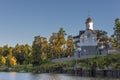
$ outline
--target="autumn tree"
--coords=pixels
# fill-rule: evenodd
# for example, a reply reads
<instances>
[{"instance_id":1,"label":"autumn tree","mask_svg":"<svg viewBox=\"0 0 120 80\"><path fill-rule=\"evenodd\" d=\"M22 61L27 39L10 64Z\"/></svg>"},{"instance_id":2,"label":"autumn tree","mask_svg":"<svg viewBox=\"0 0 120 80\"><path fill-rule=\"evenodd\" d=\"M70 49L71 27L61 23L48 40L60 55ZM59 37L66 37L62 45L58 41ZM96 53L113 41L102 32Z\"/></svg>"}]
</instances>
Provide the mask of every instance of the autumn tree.
<instances>
[{"instance_id":1,"label":"autumn tree","mask_svg":"<svg viewBox=\"0 0 120 80\"><path fill-rule=\"evenodd\" d=\"M58 35L57 45L58 49L58 56L61 57L62 57L63 53L63 49L65 48L66 42L65 37L66 33L64 29L63 31L63 27L62 29L61 27L58 33Z\"/></svg>"},{"instance_id":2,"label":"autumn tree","mask_svg":"<svg viewBox=\"0 0 120 80\"><path fill-rule=\"evenodd\" d=\"M14 49L13 51L13 55L16 57L17 61L17 63L22 64L23 64L23 63L25 59L25 54L23 49L24 45L21 45L17 44Z\"/></svg>"},{"instance_id":3,"label":"autumn tree","mask_svg":"<svg viewBox=\"0 0 120 80\"><path fill-rule=\"evenodd\" d=\"M1 52L2 48L0 48L0 66L3 65L7 64L6 63L6 60L4 56L2 56Z\"/></svg>"},{"instance_id":4,"label":"autumn tree","mask_svg":"<svg viewBox=\"0 0 120 80\"><path fill-rule=\"evenodd\" d=\"M57 56L57 48L56 50L57 46L57 33L52 33L52 36L50 36L49 43L50 41L49 46L50 50L49 48L50 51L50 56L54 58L55 57Z\"/></svg>"},{"instance_id":5,"label":"autumn tree","mask_svg":"<svg viewBox=\"0 0 120 80\"><path fill-rule=\"evenodd\" d=\"M17 63L17 61L15 57L13 56L10 60L10 66L15 66Z\"/></svg>"},{"instance_id":6,"label":"autumn tree","mask_svg":"<svg viewBox=\"0 0 120 80\"><path fill-rule=\"evenodd\" d=\"M22 45L17 44L13 50L13 57L14 55L17 60L17 63L22 64L27 64L31 63L31 48L28 44Z\"/></svg>"},{"instance_id":7,"label":"autumn tree","mask_svg":"<svg viewBox=\"0 0 120 80\"><path fill-rule=\"evenodd\" d=\"M49 49L48 44L48 42L46 38L43 38L41 42L42 43L41 46L41 52L42 50L41 59L43 60L47 59L48 56L47 56L49 53L48 47Z\"/></svg>"},{"instance_id":8,"label":"autumn tree","mask_svg":"<svg viewBox=\"0 0 120 80\"><path fill-rule=\"evenodd\" d=\"M64 28L59 28L61 29L57 32L59 33L53 33L52 36L51 35L49 42L50 40L51 52L52 56L57 57L62 57L63 55L63 50L65 46L66 42L65 38L66 32L62 29Z\"/></svg>"},{"instance_id":9,"label":"autumn tree","mask_svg":"<svg viewBox=\"0 0 120 80\"><path fill-rule=\"evenodd\" d=\"M8 45L6 45L2 47L0 53L1 51L2 58L4 62L4 58L5 58L5 62L8 67L10 66L10 60L12 56L12 50L13 48L12 47L8 47Z\"/></svg>"},{"instance_id":10,"label":"autumn tree","mask_svg":"<svg viewBox=\"0 0 120 80\"><path fill-rule=\"evenodd\" d=\"M74 43L72 35L69 35L67 39L67 46L66 53L66 57L71 56L74 54Z\"/></svg>"},{"instance_id":11,"label":"autumn tree","mask_svg":"<svg viewBox=\"0 0 120 80\"><path fill-rule=\"evenodd\" d=\"M47 55L45 55L47 43L46 40L46 38L40 36L36 36L33 42L32 49L32 61L33 59L32 63L33 61L33 66L39 66L41 64L42 60L43 60L47 57L44 57Z\"/></svg>"},{"instance_id":12,"label":"autumn tree","mask_svg":"<svg viewBox=\"0 0 120 80\"><path fill-rule=\"evenodd\" d=\"M4 56L0 56L0 65L5 65L6 63L6 58Z\"/></svg>"}]
</instances>

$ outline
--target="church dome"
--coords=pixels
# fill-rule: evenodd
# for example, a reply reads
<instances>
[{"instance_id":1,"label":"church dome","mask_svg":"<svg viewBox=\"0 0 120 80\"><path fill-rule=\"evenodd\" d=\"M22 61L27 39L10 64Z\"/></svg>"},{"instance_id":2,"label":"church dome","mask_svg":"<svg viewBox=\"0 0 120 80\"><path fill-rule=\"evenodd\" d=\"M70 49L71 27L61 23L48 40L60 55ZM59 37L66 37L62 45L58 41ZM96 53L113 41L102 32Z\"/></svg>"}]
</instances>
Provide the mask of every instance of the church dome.
<instances>
[{"instance_id":1,"label":"church dome","mask_svg":"<svg viewBox=\"0 0 120 80\"><path fill-rule=\"evenodd\" d=\"M92 22L92 20L90 17L88 19L87 17L86 24Z\"/></svg>"}]
</instances>

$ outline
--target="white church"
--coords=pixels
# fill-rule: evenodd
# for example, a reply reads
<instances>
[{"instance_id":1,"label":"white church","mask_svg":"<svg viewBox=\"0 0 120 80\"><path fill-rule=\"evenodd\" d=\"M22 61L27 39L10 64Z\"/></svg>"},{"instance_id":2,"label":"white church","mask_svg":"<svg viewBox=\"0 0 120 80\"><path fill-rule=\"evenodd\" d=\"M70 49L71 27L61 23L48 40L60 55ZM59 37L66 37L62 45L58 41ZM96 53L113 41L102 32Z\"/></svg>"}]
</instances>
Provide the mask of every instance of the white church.
<instances>
[{"instance_id":1,"label":"white church","mask_svg":"<svg viewBox=\"0 0 120 80\"><path fill-rule=\"evenodd\" d=\"M99 30L94 30L93 26L93 22L91 18L87 18L86 23L85 21L86 27L86 29L84 30L79 31L79 34L78 35L73 37L75 44L74 43L75 50L74 54L71 58L67 58L57 59L53 60L53 62L57 62L68 61L73 60L73 58L77 58L75 59L82 57L82 56L85 57L90 57L86 55L92 55L93 56L97 54L101 54L99 55L103 54L107 54L112 52L110 51L109 53L109 50L104 48L104 45L98 46L99 41L98 43L97 38L97 31ZM113 50L112 53L114 52Z\"/></svg>"},{"instance_id":2,"label":"white church","mask_svg":"<svg viewBox=\"0 0 120 80\"><path fill-rule=\"evenodd\" d=\"M79 33L79 35L73 37L75 44L75 50L80 51L80 54L83 55L93 55L97 53L98 51L97 46L97 42L98 44L97 39L96 30L93 29L93 22L91 18L87 18L86 23L85 21L86 25L86 29L85 30L81 30Z\"/></svg>"}]
</instances>

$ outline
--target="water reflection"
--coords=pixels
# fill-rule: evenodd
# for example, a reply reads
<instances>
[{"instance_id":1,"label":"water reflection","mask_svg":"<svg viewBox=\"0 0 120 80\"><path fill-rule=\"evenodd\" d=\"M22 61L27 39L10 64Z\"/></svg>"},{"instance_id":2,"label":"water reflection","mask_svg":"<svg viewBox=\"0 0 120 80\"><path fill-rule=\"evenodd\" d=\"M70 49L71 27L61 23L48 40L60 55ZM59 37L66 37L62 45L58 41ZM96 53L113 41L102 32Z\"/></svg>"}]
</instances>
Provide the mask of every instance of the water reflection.
<instances>
[{"instance_id":1,"label":"water reflection","mask_svg":"<svg viewBox=\"0 0 120 80\"><path fill-rule=\"evenodd\" d=\"M9 72L0 72L0 80L120 80L120 79L105 78L95 78L85 77L75 76L64 74L37 74L27 73L23 73Z\"/></svg>"}]
</instances>

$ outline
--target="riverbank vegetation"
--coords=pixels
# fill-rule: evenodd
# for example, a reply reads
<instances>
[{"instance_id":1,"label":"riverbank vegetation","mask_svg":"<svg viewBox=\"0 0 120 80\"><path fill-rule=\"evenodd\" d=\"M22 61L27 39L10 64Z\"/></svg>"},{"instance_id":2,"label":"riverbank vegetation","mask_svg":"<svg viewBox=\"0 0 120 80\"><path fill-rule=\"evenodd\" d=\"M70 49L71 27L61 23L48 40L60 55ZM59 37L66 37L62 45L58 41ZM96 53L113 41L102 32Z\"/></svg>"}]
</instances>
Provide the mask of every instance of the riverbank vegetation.
<instances>
[{"instance_id":1,"label":"riverbank vegetation","mask_svg":"<svg viewBox=\"0 0 120 80\"><path fill-rule=\"evenodd\" d=\"M62 71L66 71L73 70L75 69L75 65L77 64L77 68L78 70L80 69L87 70L91 70L92 68L93 63L96 63L96 69L99 70L120 70L120 53L118 53L116 54L109 55L103 56L97 56L97 55L92 58L81 59L69 61L70 62L65 61L67 62L59 62L55 63L50 61L52 60L48 61L47 61L43 63L39 66L34 66L33 68L32 64L26 65L18 65L10 67L10 71L11 71L23 72L21 71L25 72L23 71L28 72L32 72L36 70L36 69L41 72L49 72ZM5 67L6 66L1 66L0 71L7 71Z\"/></svg>"},{"instance_id":2,"label":"riverbank vegetation","mask_svg":"<svg viewBox=\"0 0 120 80\"><path fill-rule=\"evenodd\" d=\"M68 70L69 69L73 69L77 62L78 66L78 68L91 69L91 66L93 62L96 62L97 64L98 69L120 69L120 62L119 57L120 59L120 55L118 52L118 54L103 56L94 56L94 58L82 59L76 61L76 60L71 61L71 62L53 63L51 61L52 59L66 57L70 57L74 55L74 45L73 36L71 35L66 36L66 31L62 28L60 28L58 32L52 34L48 40L47 39L47 38L40 36L35 36L32 46L28 45L29 44L21 45L18 44L14 47L13 47L6 45L2 47L0 47L0 70L5 70L9 68L12 68L9 70L14 71L21 71L25 70L26 71L30 71L34 70L35 67L37 67L41 70L52 69L56 69L63 68ZM97 38L98 41L102 42L107 43L107 41L112 41L113 46L115 47L119 47L120 43L119 39L120 29L120 23L119 19L116 19L115 22L115 26L114 31L115 29L115 34L111 36L113 37L111 38L107 36L107 32L100 30L96 30Z\"/></svg>"}]
</instances>

